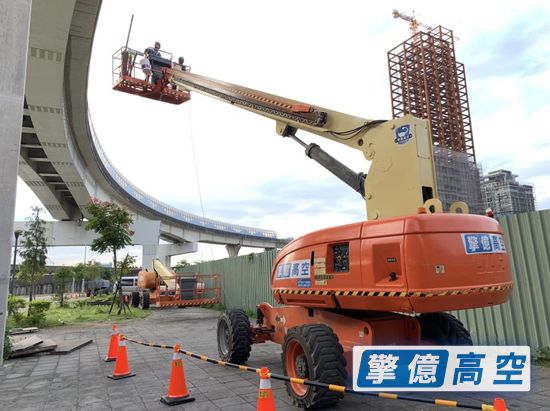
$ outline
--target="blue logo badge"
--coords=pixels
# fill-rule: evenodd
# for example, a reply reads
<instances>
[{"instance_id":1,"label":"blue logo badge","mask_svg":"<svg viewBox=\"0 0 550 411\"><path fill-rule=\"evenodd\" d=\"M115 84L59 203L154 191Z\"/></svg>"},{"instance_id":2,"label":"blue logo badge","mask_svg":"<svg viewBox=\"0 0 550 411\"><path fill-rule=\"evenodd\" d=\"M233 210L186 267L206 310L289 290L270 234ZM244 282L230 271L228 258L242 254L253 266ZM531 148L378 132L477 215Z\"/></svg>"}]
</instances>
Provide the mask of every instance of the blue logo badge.
<instances>
[{"instance_id":1,"label":"blue logo badge","mask_svg":"<svg viewBox=\"0 0 550 411\"><path fill-rule=\"evenodd\" d=\"M357 391L529 391L531 387L530 346L354 346L353 351L353 388Z\"/></svg>"},{"instance_id":2,"label":"blue logo badge","mask_svg":"<svg viewBox=\"0 0 550 411\"><path fill-rule=\"evenodd\" d=\"M394 143L402 145L407 143L411 140L413 136L411 130L411 125L409 124L405 124L395 129L395 134Z\"/></svg>"},{"instance_id":3,"label":"blue logo badge","mask_svg":"<svg viewBox=\"0 0 550 411\"><path fill-rule=\"evenodd\" d=\"M388 349L386 350L366 350L362 353L356 380L356 384L360 389L378 387L382 388L391 387L391 389L402 388L410 388L418 386L434 388L443 386L448 359L448 352L444 350L394 350Z\"/></svg>"},{"instance_id":4,"label":"blue logo badge","mask_svg":"<svg viewBox=\"0 0 550 411\"><path fill-rule=\"evenodd\" d=\"M501 253L503 254L507 252L503 237L499 234L492 234L464 233L462 236L466 254L486 254Z\"/></svg>"}]
</instances>

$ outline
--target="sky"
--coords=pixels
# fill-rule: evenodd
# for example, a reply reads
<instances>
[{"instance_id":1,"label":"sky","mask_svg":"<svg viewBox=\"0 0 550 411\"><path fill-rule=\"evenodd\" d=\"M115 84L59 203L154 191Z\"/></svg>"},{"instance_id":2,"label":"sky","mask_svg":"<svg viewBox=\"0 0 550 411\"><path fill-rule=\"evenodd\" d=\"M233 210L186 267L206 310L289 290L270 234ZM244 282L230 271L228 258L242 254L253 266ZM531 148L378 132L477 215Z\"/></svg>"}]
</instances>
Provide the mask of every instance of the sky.
<instances>
[{"instance_id":1,"label":"sky","mask_svg":"<svg viewBox=\"0 0 550 411\"><path fill-rule=\"evenodd\" d=\"M534 185L538 209L550 209L550 134L546 123L550 115L550 4L546 1L526 1L476 2L475 7L451 2L395 0L391 3L338 0L260 2L256 1L166 0L152 3L139 0L104 0L95 37L90 69L88 98L94 126L107 156L125 177L155 198L192 213L237 224L275 230L280 238L297 237L310 231L366 219L364 199L303 154L301 146L276 134L274 121L195 93L189 102L175 106L112 91L111 55L126 42L130 17L135 15L128 46L141 50L159 41L164 50L183 57L194 73L369 119L391 119L387 52L412 35L407 22L392 17L392 8L414 15L429 26L441 25L454 31L459 40L454 43L457 60L465 64L476 157L484 172L505 168L518 175L521 182ZM318 144L356 171L368 171L368 163L359 152L301 131L297 137ZM111 259L80 248L51 248L48 263L71 264L92 258L105 262ZM38 200L19 179L15 220L24 220ZM222 246L201 245L198 253L181 256L190 262L228 256ZM141 247L130 247L127 251L141 258ZM262 250L244 249L241 253Z\"/></svg>"}]
</instances>

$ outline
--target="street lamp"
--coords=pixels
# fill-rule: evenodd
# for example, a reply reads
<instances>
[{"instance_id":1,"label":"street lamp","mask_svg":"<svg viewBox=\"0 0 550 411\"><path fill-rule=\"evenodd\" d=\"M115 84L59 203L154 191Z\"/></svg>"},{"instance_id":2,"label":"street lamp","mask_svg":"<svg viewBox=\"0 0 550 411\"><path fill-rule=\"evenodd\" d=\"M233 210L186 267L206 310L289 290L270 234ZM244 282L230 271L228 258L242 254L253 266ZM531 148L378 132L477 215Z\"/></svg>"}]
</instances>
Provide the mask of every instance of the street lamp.
<instances>
[{"instance_id":1,"label":"street lamp","mask_svg":"<svg viewBox=\"0 0 550 411\"><path fill-rule=\"evenodd\" d=\"M16 261L17 251L18 239L21 234L22 234L22 230L15 230L14 234L15 236L14 255L13 259L12 274L12 279L10 287L10 294L14 295L13 294L13 290L14 288L16 269Z\"/></svg>"}]
</instances>

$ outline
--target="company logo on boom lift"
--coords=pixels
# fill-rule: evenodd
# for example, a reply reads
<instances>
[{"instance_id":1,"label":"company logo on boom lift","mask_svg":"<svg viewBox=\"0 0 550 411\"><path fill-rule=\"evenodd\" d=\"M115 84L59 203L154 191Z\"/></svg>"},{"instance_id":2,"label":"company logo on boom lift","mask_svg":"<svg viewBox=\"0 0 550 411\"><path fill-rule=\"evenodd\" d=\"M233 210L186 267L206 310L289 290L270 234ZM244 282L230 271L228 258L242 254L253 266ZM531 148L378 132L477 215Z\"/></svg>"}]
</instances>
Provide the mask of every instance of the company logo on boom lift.
<instances>
[{"instance_id":1,"label":"company logo on boom lift","mask_svg":"<svg viewBox=\"0 0 550 411\"><path fill-rule=\"evenodd\" d=\"M411 132L411 128L410 124L405 124L395 129L395 134L394 143L398 144L403 145L407 143L411 140L413 136Z\"/></svg>"}]
</instances>

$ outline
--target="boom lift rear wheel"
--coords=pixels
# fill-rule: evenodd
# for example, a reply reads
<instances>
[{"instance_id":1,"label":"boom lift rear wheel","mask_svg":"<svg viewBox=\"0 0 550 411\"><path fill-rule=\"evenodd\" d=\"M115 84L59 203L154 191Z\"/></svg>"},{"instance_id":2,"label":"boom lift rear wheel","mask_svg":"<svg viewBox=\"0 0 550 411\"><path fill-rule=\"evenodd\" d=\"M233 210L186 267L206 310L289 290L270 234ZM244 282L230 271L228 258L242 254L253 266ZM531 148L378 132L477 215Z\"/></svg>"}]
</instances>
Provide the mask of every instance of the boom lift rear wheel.
<instances>
[{"instance_id":1,"label":"boom lift rear wheel","mask_svg":"<svg viewBox=\"0 0 550 411\"><path fill-rule=\"evenodd\" d=\"M282 348L282 361L285 375L292 377L318 381L330 384L345 385L347 376L346 369L346 361L343 355L343 350L338 338L328 326L320 324L309 324L288 329ZM343 398L343 393L287 382L287 391L292 398L295 405L308 409L322 408L333 405Z\"/></svg>"},{"instance_id":2,"label":"boom lift rear wheel","mask_svg":"<svg viewBox=\"0 0 550 411\"><path fill-rule=\"evenodd\" d=\"M473 345L473 343L469 332L464 326L462 322L452 315L447 313L429 313L427 314L421 314L419 318L421 329L421 339L428 342L439 345L451 345L455 346L462 345Z\"/></svg>"},{"instance_id":3,"label":"boom lift rear wheel","mask_svg":"<svg viewBox=\"0 0 550 411\"><path fill-rule=\"evenodd\" d=\"M142 291L144 292L140 292L139 299L139 308L144 310L149 309L150 303L150 296L148 291Z\"/></svg>"},{"instance_id":4,"label":"boom lift rear wheel","mask_svg":"<svg viewBox=\"0 0 550 411\"><path fill-rule=\"evenodd\" d=\"M228 362L239 364L244 364L249 358L251 349L252 339L250 322L246 314L243 310L235 309L225 311L218 320L217 329L217 335L218 351L222 360Z\"/></svg>"},{"instance_id":5,"label":"boom lift rear wheel","mask_svg":"<svg viewBox=\"0 0 550 411\"><path fill-rule=\"evenodd\" d=\"M139 305L140 295L138 291L133 291L131 294L130 302L132 307L136 307L136 309Z\"/></svg>"}]
</instances>

